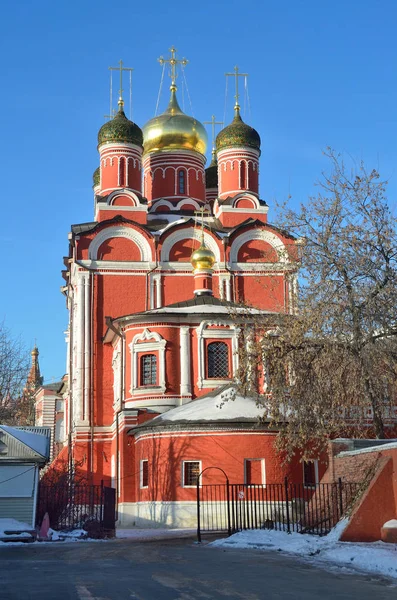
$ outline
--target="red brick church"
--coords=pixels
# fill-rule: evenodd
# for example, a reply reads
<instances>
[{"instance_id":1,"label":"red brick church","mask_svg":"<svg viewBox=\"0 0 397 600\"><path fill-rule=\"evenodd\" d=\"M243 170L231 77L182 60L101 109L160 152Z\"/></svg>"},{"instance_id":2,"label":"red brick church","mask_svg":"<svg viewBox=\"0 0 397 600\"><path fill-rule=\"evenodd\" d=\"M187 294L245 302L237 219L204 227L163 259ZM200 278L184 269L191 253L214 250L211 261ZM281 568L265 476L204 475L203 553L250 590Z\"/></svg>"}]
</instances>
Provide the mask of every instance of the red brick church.
<instances>
[{"instance_id":1,"label":"red brick church","mask_svg":"<svg viewBox=\"0 0 397 600\"><path fill-rule=\"evenodd\" d=\"M254 483L279 482L286 475L300 483L305 477L318 478L317 464L310 474L299 462L282 467L273 447L275 433L257 419L261 412L254 399L241 396L233 384L238 371L250 366L239 364L238 348L248 334L249 322L238 320L242 303L266 314L271 331L275 314L294 312L297 280L297 242L268 221L268 204L259 196L260 135L241 118L237 93L233 121L218 133L210 167L206 168L207 132L199 121L183 112L178 104L175 71L173 67L168 108L141 128L125 116L123 99L119 98L117 115L102 126L98 134L99 166L94 174L94 221L71 226L69 251L64 260L64 291L69 312L67 373L63 384L38 391L36 405L41 416L55 410L62 438L53 440L62 448L55 463L63 460L94 483L104 482L116 488L120 524L160 523L190 525L195 517L195 485L197 474L209 466L221 466L232 483ZM207 480L215 483L217 475L212 474Z\"/></svg>"}]
</instances>

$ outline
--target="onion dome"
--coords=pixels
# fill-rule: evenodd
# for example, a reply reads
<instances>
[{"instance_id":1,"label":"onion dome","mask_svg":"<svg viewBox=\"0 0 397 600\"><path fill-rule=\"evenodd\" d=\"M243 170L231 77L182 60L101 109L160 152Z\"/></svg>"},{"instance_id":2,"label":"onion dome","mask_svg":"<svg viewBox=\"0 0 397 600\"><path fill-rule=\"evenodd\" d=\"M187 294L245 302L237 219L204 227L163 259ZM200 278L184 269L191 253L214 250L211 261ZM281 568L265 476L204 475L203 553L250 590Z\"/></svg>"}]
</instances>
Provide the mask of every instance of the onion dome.
<instances>
[{"instance_id":1,"label":"onion dome","mask_svg":"<svg viewBox=\"0 0 397 600\"><path fill-rule=\"evenodd\" d=\"M94 171L93 176L93 186L94 188L100 185L100 167L99 167Z\"/></svg>"},{"instance_id":2,"label":"onion dome","mask_svg":"<svg viewBox=\"0 0 397 600\"><path fill-rule=\"evenodd\" d=\"M192 253L190 261L194 269L201 270L207 270L212 268L216 261L214 253L209 249L206 246L203 239L202 239L200 247Z\"/></svg>"},{"instance_id":3,"label":"onion dome","mask_svg":"<svg viewBox=\"0 0 397 600\"><path fill-rule=\"evenodd\" d=\"M98 146L109 143L127 143L142 146L143 140L142 131L139 126L127 118L123 110L124 104L123 100L120 98L118 102L119 108L114 118L103 125L98 132Z\"/></svg>"},{"instance_id":4,"label":"onion dome","mask_svg":"<svg viewBox=\"0 0 397 600\"><path fill-rule=\"evenodd\" d=\"M216 139L216 149L218 153L221 150L236 147L248 147L260 151L260 145L261 141L258 133L255 129L244 123L240 115L240 110L238 104L235 107L235 116L231 124L220 131Z\"/></svg>"},{"instance_id":5,"label":"onion dome","mask_svg":"<svg viewBox=\"0 0 397 600\"><path fill-rule=\"evenodd\" d=\"M169 104L165 112L147 122L143 128L143 138L144 154L161 151L169 151L178 149L194 151L204 155L207 147L207 134L203 125L194 118L187 115L180 109L176 96L177 87L173 83L170 88L171 92L171 96Z\"/></svg>"},{"instance_id":6,"label":"onion dome","mask_svg":"<svg viewBox=\"0 0 397 600\"><path fill-rule=\"evenodd\" d=\"M205 169L205 173L206 189L217 188L218 186L218 166L215 152L213 150L211 163L207 169Z\"/></svg>"}]
</instances>

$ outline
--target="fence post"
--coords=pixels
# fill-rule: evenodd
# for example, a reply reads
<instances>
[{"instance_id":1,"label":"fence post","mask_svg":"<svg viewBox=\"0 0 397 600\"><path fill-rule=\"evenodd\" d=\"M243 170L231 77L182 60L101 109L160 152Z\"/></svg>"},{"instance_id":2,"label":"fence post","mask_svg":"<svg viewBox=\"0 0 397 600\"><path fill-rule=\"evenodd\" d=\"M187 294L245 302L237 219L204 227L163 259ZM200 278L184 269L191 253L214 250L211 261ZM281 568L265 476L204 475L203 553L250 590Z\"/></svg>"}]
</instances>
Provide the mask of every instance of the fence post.
<instances>
[{"instance_id":1,"label":"fence post","mask_svg":"<svg viewBox=\"0 0 397 600\"><path fill-rule=\"evenodd\" d=\"M286 476L284 482L285 490L286 508L287 528L287 532L290 533L290 524L289 505L288 485L288 479Z\"/></svg>"},{"instance_id":2,"label":"fence post","mask_svg":"<svg viewBox=\"0 0 397 600\"><path fill-rule=\"evenodd\" d=\"M338 482L339 502L340 514L340 518L342 518L343 514L343 485L341 477L339 477Z\"/></svg>"},{"instance_id":3,"label":"fence post","mask_svg":"<svg viewBox=\"0 0 397 600\"><path fill-rule=\"evenodd\" d=\"M197 494L197 539L198 543L201 543L201 533L200 512L200 479L198 476L196 484Z\"/></svg>"},{"instance_id":4,"label":"fence post","mask_svg":"<svg viewBox=\"0 0 397 600\"><path fill-rule=\"evenodd\" d=\"M228 532L228 536L231 536L232 532L231 531L231 527L230 508L230 498L229 485L229 481L227 478L226 483L226 490L227 510L227 516Z\"/></svg>"}]
</instances>

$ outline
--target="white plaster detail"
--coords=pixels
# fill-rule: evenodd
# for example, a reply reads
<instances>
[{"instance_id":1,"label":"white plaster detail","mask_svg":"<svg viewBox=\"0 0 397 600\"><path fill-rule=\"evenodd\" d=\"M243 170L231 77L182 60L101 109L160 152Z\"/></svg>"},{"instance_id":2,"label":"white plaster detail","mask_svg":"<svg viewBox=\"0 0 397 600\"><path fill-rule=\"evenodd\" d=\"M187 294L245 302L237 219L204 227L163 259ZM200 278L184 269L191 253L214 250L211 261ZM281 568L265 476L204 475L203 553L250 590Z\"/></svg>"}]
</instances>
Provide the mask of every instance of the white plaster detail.
<instances>
[{"instance_id":1,"label":"white plaster detail","mask_svg":"<svg viewBox=\"0 0 397 600\"><path fill-rule=\"evenodd\" d=\"M146 327L143 332L135 335L132 341L129 345L131 356L131 379L132 385L130 389L131 395L137 395L163 393L166 391L165 368L165 358L166 340L161 335L156 332L152 332ZM139 369L138 358L138 354L144 352L158 352L158 386L140 387L138 379Z\"/></svg>"},{"instance_id":2,"label":"white plaster detail","mask_svg":"<svg viewBox=\"0 0 397 600\"><path fill-rule=\"evenodd\" d=\"M190 328L187 326L182 326L180 329L180 392L181 396L191 395L190 359Z\"/></svg>"},{"instance_id":3,"label":"white plaster detail","mask_svg":"<svg viewBox=\"0 0 397 600\"><path fill-rule=\"evenodd\" d=\"M122 237L133 241L138 247L141 253L141 261L152 261L152 253L149 242L146 239L141 233L136 230L129 227L121 226L115 226L113 227L108 227L102 230L92 241L89 247L89 259L93 260L97 260L97 254L100 247L105 241L109 239Z\"/></svg>"},{"instance_id":4,"label":"white plaster detail","mask_svg":"<svg viewBox=\"0 0 397 600\"><path fill-rule=\"evenodd\" d=\"M283 263L288 262L288 257L285 246L281 239L274 233L268 230L258 229L254 230L250 229L236 238L232 244L230 252L230 263L237 263L238 253L241 247L247 242L257 240L270 244L276 251L279 258L279 262Z\"/></svg>"},{"instance_id":5,"label":"white plaster detail","mask_svg":"<svg viewBox=\"0 0 397 600\"><path fill-rule=\"evenodd\" d=\"M235 327L232 323L225 321L203 321L196 329L198 348L198 379L197 384L199 389L211 388L219 386L224 384L228 381L233 380L237 373L239 364L238 361L238 337L241 329ZM219 379L205 379L206 370L205 339L227 339L231 340L232 362L232 372L230 378ZM222 329L211 329L211 326L222 326Z\"/></svg>"},{"instance_id":6,"label":"white plaster detail","mask_svg":"<svg viewBox=\"0 0 397 600\"><path fill-rule=\"evenodd\" d=\"M201 242L201 232L192 227L179 230L177 232L171 233L169 235L165 240L162 246L161 255L161 261L168 262L171 249L176 243L185 239L194 239ZM204 241L206 245L214 254L216 258L216 262L220 263L220 250L215 240L208 232L204 231Z\"/></svg>"}]
</instances>

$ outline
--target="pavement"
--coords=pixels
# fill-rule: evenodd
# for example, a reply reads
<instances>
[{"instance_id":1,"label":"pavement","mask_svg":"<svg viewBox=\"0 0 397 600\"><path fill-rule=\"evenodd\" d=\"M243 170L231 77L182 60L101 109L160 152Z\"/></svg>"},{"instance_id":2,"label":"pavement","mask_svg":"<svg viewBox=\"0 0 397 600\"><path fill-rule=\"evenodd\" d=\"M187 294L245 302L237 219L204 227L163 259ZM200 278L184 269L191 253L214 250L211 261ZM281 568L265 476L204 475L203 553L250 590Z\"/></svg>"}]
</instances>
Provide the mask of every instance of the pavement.
<instances>
[{"instance_id":1,"label":"pavement","mask_svg":"<svg viewBox=\"0 0 397 600\"><path fill-rule=\"evenodd\" d=\"M13 547L5 545L0 548L0 600L199 600L237 600L288 599L301 600L333 600L357 598L361 600L395 600L397 592L396 586L390 580L353 572L317 568L308 562L276 552L216 548L204 543L198 546L193 538L138 541L132 538L92 542L55 542L47 544L32 544Z\"/></svg>"}]
</instances>

